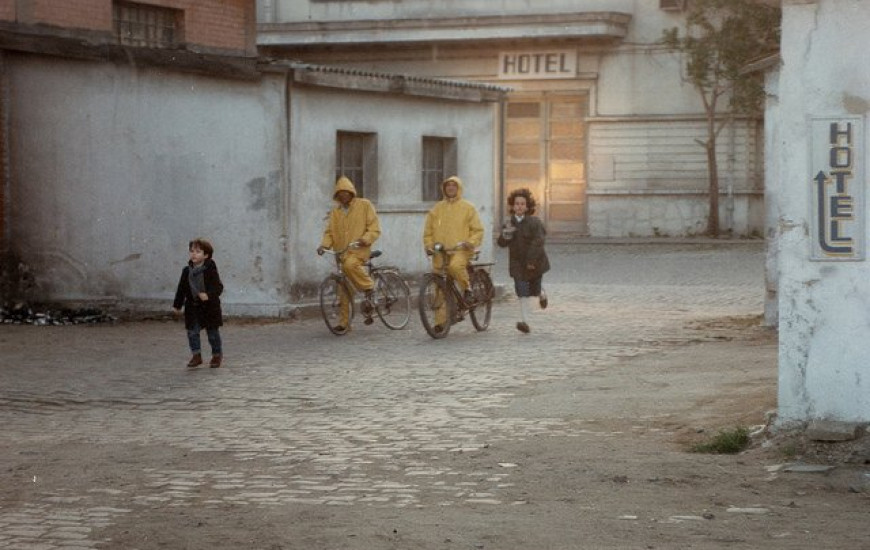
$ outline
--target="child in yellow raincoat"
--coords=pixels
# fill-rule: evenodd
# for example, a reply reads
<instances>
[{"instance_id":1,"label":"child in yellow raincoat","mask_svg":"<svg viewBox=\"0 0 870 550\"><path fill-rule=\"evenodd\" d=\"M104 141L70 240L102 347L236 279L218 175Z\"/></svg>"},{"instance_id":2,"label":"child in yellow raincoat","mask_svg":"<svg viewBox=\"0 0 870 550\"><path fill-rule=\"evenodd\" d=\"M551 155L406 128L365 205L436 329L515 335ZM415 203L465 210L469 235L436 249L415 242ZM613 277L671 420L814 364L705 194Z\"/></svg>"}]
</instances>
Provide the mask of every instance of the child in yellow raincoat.
<instances>
[{"instance_id":1,"label":"child in yellow raincoat","mask_svg":"<svg viewBox=\"0 0 870 550\"><path fill-rule=\"evenodd\" d=\"M317 253L321 256L325 249L346 250L342 257L342 269L355 288L364 291L369 296L373 288L373 282L366 270L365 263L369 260L372 244L377 240L381 233L379 221L375 208L369 200L357 196L356 190L349 178L342 176L336 182L333 197L337 204L329 213L328 221ZM340 325L336 329L341 331L349 328L348 308L342 296Z\"/></svg>"}]
</instances>

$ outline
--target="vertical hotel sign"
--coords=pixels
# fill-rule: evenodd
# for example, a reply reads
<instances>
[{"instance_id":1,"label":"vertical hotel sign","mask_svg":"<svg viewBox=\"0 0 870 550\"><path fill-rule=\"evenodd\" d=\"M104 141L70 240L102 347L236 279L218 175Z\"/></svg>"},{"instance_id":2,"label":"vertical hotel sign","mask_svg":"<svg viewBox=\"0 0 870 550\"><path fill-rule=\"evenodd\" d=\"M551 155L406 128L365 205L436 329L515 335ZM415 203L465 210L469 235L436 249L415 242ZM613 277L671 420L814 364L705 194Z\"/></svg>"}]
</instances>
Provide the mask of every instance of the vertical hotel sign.
<instances>
[{"instance_id":1,"label":"vertical hotel sign","mask_svg":"<svg viewBox=\"0 0 870 550\"><path fill-rule=\"evenodd\" d=\"M856 117L838 117L834 118L815 118L811 120L811 166L810 171L812 238L812 259L822 261L864 260L865 251L864 170L863 119Z\"/></svg>"}]
</instances>

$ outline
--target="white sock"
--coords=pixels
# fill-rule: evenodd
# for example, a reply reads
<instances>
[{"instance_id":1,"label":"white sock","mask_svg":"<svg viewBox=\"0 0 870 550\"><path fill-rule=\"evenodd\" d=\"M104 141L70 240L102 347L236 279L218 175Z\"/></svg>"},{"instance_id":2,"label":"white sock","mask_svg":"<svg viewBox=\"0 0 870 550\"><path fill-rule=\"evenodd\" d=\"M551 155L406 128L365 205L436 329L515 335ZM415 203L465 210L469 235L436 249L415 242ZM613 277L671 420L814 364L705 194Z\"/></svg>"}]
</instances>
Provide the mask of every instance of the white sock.
<instances>
[{"instance_id":1,"label":"white sock","mask_svg":"<svg viewBox=\"0 0 870 550\"><path fill-rule=\"evenodd\" d=\"M519 300L520 304L521 320L523 323L527 323L527 320L529 312L529 302L530 298L526 297L520 297Z\"/></svg>"}]
</instances>

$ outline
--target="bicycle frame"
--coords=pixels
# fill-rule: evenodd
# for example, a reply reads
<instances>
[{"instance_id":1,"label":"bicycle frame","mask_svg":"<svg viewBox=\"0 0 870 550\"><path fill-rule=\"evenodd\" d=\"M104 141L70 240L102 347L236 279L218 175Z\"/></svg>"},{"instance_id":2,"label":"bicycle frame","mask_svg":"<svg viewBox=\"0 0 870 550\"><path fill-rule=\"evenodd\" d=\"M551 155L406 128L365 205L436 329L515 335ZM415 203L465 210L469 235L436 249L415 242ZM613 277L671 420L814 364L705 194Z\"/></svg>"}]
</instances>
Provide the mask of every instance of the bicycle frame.
<instances>
[{"instance_id":1,"label":"bicycle frame","mask_svg":"<svg viewBox=\"0 0 870 550\"><path fill-rule=\"evenodd\" d=\"M465 249L459 245L449 249L436 246L433 255L441 255L440 268L433 268L432 273L445 281L445 285L454 300L459 313L464 313L477 305L477 301L470 303L466 302L465 298L458 288L453 277L448 272L449 257L459 251ZM480 253L479 249L475 249L466 268L469 275L469 281L477 265L484 265L475 263Z\"/></svg>"},{"instance_id":2,"label":"bicycle frame","mask_svg":"<svg viewBox=\"0 0 870 550\"><path fill-rule=\"evenodd\" d=\"M366 317L365 324L371 324L374 315L381 319L384 325L393 330L399 330L407 325L410 307L409 292L407 285L401 277L398 267L390 266L374 266L372 260L382 255L380 250L371 251L369 259L363 263L364 268L373 281L374 285L361 304ZM344 270L342 261L347 249L337 251L324 249L323 252L334 256L335 270L321 282L321 312L330 331L337 335L346 333L353 317L355 308L354 303L358 290ZM344 289L333 294L340 297L324 301L324 291L330 283ZM339 322L335 323L336 307L340 308L341 312Z\"/></svg>"},{"instance_id":3,"label":"bicycle frame","mask_svg":"<svg viewBox=\"0 0 870 550\"><path fill-rule=\"evenodd\" d=\"M488 269L493 264L476 262L480 251L476 250L467 266L471 300L466 300L464 293L460 291L448 270L448 256L457 251L459 247L447 250L437 244L432 254L442 254L437 266L424 276L420 289L418 304L421 321L428 334L435 339L444 338L450 331L450 326L464 319L465 313L469 314L476 330L481 331L488 329L492 307L493 288Z\"/></svg>"}]
</instances>

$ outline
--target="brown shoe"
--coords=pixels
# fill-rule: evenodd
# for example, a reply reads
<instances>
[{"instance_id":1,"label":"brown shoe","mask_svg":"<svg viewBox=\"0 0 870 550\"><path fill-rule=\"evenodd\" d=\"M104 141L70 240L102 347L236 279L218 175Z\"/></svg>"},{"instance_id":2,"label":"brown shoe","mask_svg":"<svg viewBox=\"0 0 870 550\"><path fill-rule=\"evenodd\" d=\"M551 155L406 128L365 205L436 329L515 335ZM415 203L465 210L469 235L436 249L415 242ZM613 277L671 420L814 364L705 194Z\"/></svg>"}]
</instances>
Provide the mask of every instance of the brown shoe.
<instances>
[{"instance_id":1,"label":"brown shoe","mask_svg":"<svg viewBox=\"0 0 870 550\"><path fill-rule=\"evenodd\" d=\"M195 353L197 354L193 354L187 365L187 367L193 368L198 366L202 364L203 362L201 353Z\"/></svg>"},{"instance_id":2,"label":"brown shoe","mask_svg":"<svg viewBox=\"0 0 870 550\"><path fill-rule=\"evenodd\" d=\"M217 368L221 366L222 356L221 354L216 354L211 357L210 364L209 363L210 368Z\"/></svg>"},{"instance_id":3,"label":"brown shoe","mask_svg":"<svg viewBox=\"0 0 870 550\"><path fill-rule=\"evenodd\" d=\"M527 323L523 322L518 322L516 326L516 328L520 331L524 333L528 333L530 332L530 328Z\"/></svg>"}]
</instances>

